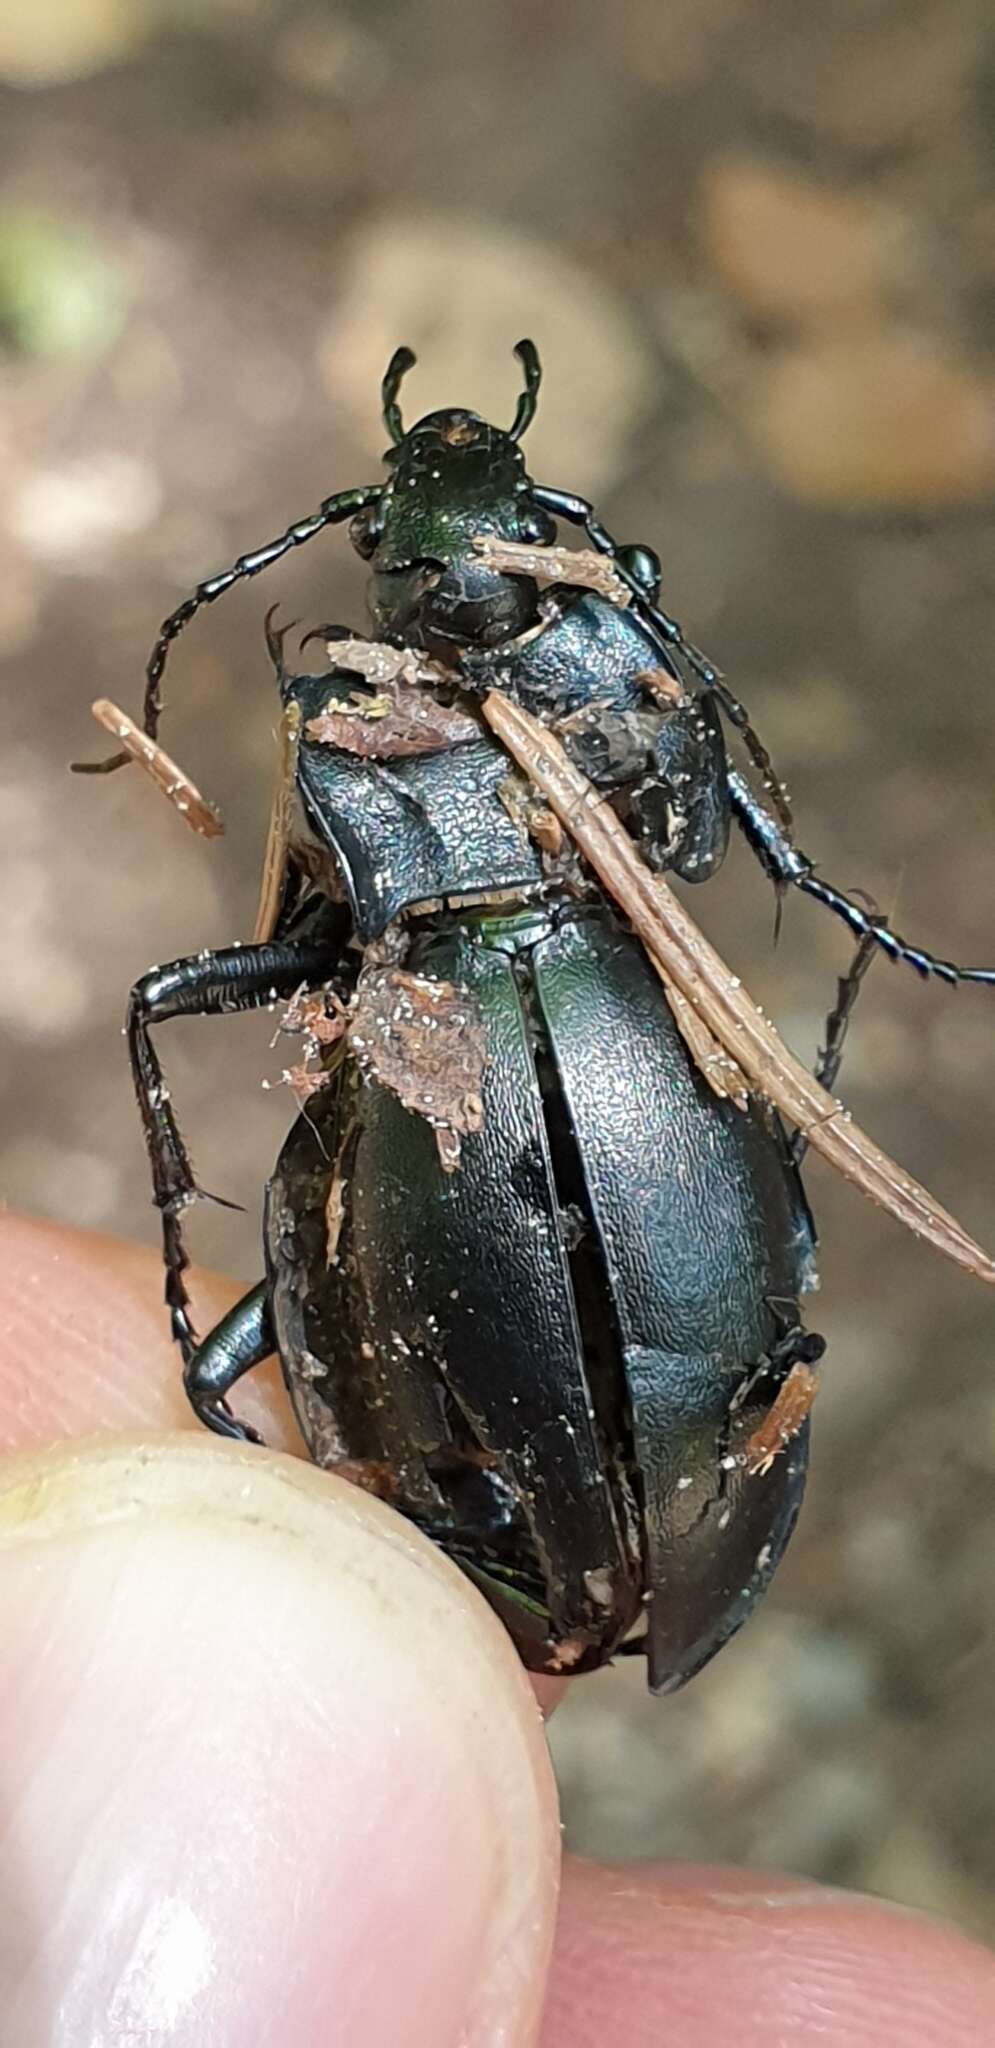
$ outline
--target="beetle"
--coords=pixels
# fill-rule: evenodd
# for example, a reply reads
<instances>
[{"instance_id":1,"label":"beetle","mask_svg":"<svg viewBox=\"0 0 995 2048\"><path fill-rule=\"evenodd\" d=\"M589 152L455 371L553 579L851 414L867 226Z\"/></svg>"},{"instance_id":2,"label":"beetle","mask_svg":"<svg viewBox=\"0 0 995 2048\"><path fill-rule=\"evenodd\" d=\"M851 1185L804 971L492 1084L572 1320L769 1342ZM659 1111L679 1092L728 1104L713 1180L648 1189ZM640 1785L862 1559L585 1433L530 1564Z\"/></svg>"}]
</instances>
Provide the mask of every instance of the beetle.
<instances>
[{"instance_id":1,"label":"beetle","mask_svg":"<svg viewBox=\"0 0 995 2048\"><path fill-rule=\"evenodd\" d=\"M832 1084L856 987L876 949L949 980L995 981L912 947L860 903L824 882L794 844L784 795L742 706L659 604L659 561L647 547L620 548L585 499L534 483L518 445L534 411L541 372L533 344L518 344L526 382L510 431L451 407L404 429L397 395L412 352L398 350L383 382L389 480L328 498L315 515L198 588L164 623L148 664L144 732L155 743L168 646L199 609L328 525L345 521L371 573L372 640L321 627L330 667L300 674L285 662L285 633L268 620L268 641L293 750L297 819L288 834L271 927L255 941L154 968L131 991L127 1034L164 1237L167 1300L194 1409L219 1434L249 1437L226 1398L243 1373L276 1349L311 1455L381 1493L433 1537L482 1588L533 1670L586 1671L633 1647L646 1653L651 1688L666 1692L689 1679L743 1621L769 1582L799 1513L809 1449L805 1403L778 1439L767 1426L824 1348L802 1324L799 1298L815 1284L815 1232L798 1170L806 1134L788 1134L770 1103L709 1078L645 953L552 814L512 769L480 710L494 688L550 725L656 871L700 883L722 864L734 820L778 887L795 885L843 916L861 944L832 1016L820 1076ZM151 1035L163 1020L282 1001L306 1041L301 1108L266 1191L264 1277L201 1342L190 1320L181 1216L198 1191ZM764 779L769 808L728 760L721 714L738 726ZM583 526L594 554L557 550L557 520Z\"/></svg>"}]
</instances>

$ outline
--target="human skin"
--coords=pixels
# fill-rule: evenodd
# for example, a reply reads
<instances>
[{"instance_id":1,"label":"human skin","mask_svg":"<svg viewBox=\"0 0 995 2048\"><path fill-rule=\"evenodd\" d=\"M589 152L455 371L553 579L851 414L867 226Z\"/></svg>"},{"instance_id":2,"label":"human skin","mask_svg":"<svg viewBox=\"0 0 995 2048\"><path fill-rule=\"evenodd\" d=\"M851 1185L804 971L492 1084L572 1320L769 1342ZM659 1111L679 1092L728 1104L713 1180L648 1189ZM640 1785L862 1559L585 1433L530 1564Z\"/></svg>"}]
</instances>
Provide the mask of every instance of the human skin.
<instances>
[{"instance_id":1,"label":"human skin","mask_svg":"<svg viewBox=\"0 0 995 2048\"><path fill-rule=\"evenodd\" d=\"M979 1946L926 1917L776 1875L653 1864L608 1868L567 1859L557 1906L560 1836L537 1704L503 1632L461 1575L385 1507L305 1462L274 1367L263 1368L239 1389L239 1411L263 1429L272 1452L214 1442L189 1416L164 1322L158 1260L139 1248L6 1215L0 1221L0 1748L5 1776L1 1854L0 2005L3 2039L38 2048L482 2048L664 2048L974 2048L995 2037L995 1961ZM236 1290L200 1275L195 1300L204 1328Z\"/></svg>"}]
</instances>

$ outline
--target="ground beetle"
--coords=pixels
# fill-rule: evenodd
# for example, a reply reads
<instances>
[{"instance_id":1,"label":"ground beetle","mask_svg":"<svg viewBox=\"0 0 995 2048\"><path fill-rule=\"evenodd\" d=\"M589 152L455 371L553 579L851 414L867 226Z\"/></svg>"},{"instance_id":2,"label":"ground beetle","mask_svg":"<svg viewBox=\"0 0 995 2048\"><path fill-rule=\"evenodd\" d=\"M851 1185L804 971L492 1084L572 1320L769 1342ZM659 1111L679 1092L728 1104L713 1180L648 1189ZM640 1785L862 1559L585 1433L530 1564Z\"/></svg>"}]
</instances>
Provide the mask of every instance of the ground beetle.
<instances>
[{"instance_id":1,"label":"ground beetle","mask_svg":"<svg viewBox=\"0 0 995 2048\"><path fill-rule=\"evenodd\" d=\"M266 621L290 745L264 918L255 941L155 968L132 991L128 1023L132 1062L164 1232L168 1300L191 1402L212 1430L247 1437L225 1398L241 1375L276 1349L311 1455L379 1492L439 1542L487 1594L531 1669L586 1671L622 1650L645 1650L655 1691L683 1684L741 1624L772 1575L798 1514L807 1466L809 1392L788 1416L785 1389L813 1387L822 1341L802 1328L798 1298L815 1284L815 1236L798 1169L806 1134L788 1134L770 1103L707 1079L688 1021L551 809L511 764L480 712L495 688L554 731L655 871L702 882L720 866L734 820L778 888L793 884L841 914L861 943L831 1019L819 1074L831 1087L858 981L876 948L948 980L995 981L995 971L960 969L905 943L865 906L822 881L793 842L785 795L740 703L658 603L660 563L648 547L618 547L585 500L531 480L518 444L534 413L541 369L532 343L520 342L526 385L509 432L459 408L435 412L405 433L397 395L412 353L398 350L383 382L388 481L340 493L273 542L201 585L164 623L148 664L143 745L154 755L168 645L200 608L329 525L351 519L351 541L370 566L373 639L320 627L330 666L301 674L285 661L286 630ZM292 1076L302 1105L266 1192L265 1278L200 1342L190 1322L181 1214L198 1192L149 1031L168 1017L255 1008L283 999L306 1052ZM720 715L738 727L765 782L766 804L730 763ZM583 527L591 552L558 547L557 520Z\"/></svg>"}]
</instances>

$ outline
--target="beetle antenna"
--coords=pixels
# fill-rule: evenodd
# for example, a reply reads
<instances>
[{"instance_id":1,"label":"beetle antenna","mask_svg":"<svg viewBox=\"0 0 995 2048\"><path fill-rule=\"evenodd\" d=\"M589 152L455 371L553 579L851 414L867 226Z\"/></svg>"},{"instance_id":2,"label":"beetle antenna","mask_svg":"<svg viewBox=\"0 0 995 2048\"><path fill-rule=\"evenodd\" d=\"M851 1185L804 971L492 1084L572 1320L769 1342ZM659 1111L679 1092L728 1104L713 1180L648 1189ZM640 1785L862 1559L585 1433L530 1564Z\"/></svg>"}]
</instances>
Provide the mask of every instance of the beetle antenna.
<instances>
[{"instance_id":1,"label":"beetle antenna","mask_svg":"<svg viewBox=\"0 0 995 2048\"><path fill-rule=\"evenodd\" d=\"M161 682L172 643L199 612L239 582L255 577L296 547L301 546L328 527L342 523L381 499L382 486L375 485L342 491L323 501L315 513L289 526L284 533L260 548L240 557L231 567L201 582L163 622L146 667L143 719L143 732L155 743L162 711ZM105 774L127 764L133 756L125 750L97 762L70 763L74 773Z\"/></svg>"},{"instance_id":2,"label":"beetle antenna","mask_svg":"<svg viewBox=\"0 0 995 2048\"><path fill-rule=\"evenodd\" d=\"M416 355L407 345L401 345L395 350L382 381L381 390L383 420L393 444L398 445L404 440L404 428L397 396L403 378L416 362Z\"/></svg>"},{"instance_id":3,"label":"beetle antenna","mask_svg":"<svg viewBox=\"0 0 995 2048\"><path fill-rule=\"evenodd\" d=\"M526 337L515 344L514 353L522 363L525 373L525 388L519 398L515 416L510 431L510 439L519 441L532 422L536 411L538 393L542 376L541 362L534 342Z\"/></svg>"}]
</instances>

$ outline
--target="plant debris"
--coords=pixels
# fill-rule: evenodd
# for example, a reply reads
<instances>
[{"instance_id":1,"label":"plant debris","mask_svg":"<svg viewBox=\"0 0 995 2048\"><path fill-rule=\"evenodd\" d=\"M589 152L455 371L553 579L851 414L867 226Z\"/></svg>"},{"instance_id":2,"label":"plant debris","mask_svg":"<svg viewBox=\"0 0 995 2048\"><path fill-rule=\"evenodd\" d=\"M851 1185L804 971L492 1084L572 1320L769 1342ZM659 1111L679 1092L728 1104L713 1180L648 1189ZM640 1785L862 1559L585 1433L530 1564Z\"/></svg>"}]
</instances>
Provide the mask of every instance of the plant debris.
<instances>
[{"instance_id":1,"label":"plant debris","mask_svg":"<svg viewBox=\"0 0 995 2048\"><path fill-rule=\"evenodd\" d=\"M473 544L486 566L498 572L528 576L541 587L562 585L592 589L623 609L631 604L633 592L608 557L593 550L573 550L561 545L537 545L508 541L492 534L474 535Z\"/></svg>"},{"instance_id":2,"label":"plant debris","mask_svg":"<svg viewBox=\"0 0 995 2048\"><path fill-rule=\"evenodd\" d=\"M253 943L264 943L272 937L279 913L290 843L296 791L296 773L301 723L300 706L292 702L284 709L278 739L278 763L263 860L259 899L253 933Z\"/></svg>"},{"instance_id":3,"label":"plant debris","mask_svg":"<svg viewBox=\"0 0 995 2048\"><path fill-rule=\"evenodd\" d=\"M817 1365L799 1361L792 1368L777 1394L768 1413L749 1438L745 1450L746 1469L751 1476L764 1476L771 1468L775 1459L798 1434L813 1406L820 1383L820 1374Z\"/></svg>"},{"instance_id":4,"label":"plant debris","mask_svg":"<svg viewBox=\"0 0 995 2048\"><path fill-rule=\"evenodd\" d=\"M354 1056L362 1072L393 1092L405 1108L422 1116L434 1128L440 1160L446 1172L454 1172L460 1164L462 1138L483 1128L482 1078L487 1056L485 1026L475 997L454 984L411 973L395 965L367 964L349 1004L332 991L295 997L285 1013L281 1030L304 1034L304 1062L283 1074L302 1104L327 1083L339 1062L328 1054L338 1044ZM333 1218L334 1203L330 1194L329 1233L330 1263L334 1263L341 1214Z\"/></svg>"},{"instance_id":5,"label":"plant debris","mask_svg":"<svg viewBox=\"0 0 995 2048\"><path fill-rule=\"evenodd\" d=\"M149 737L128 715L109 699L94 700L90 710L98 723L119 742L127 755L138 762L191 828L200 835L208 838L222 835L225 829L221 813L201 793L190 777L180 768L157 742Z\"/></svg>"},{"instance_id":6,"label":"plant debris","mask_svg":"<svg viewBox=\"0 0 995 2048\"><path fill-rule=\"evenodd\" d=\"M374 695L358 689L347 702L332 698L323 712L306 722L308 738L370 760L389 760L437 753L481 738L479 723L465 711L442 705L429 691L421 686L390 680Z\"/></svg>"},{"instance_id":7,"label":"plant debris","mask_svg":"<svg viewBox=\"0 0 995 2048\"><path fill-rule=\"evenodd\" d=\"M424 1117L434 1127L443 1170L453 1172L459 1164L462 1136L479 1132L483 1126L482 1077L487 1055L485 1027L475 998L457 986L392 967L367 970L360 977L348 1031L350 1047L365 1073L395 1093L404 1107Z\"/></svg>"}]
</instances>

